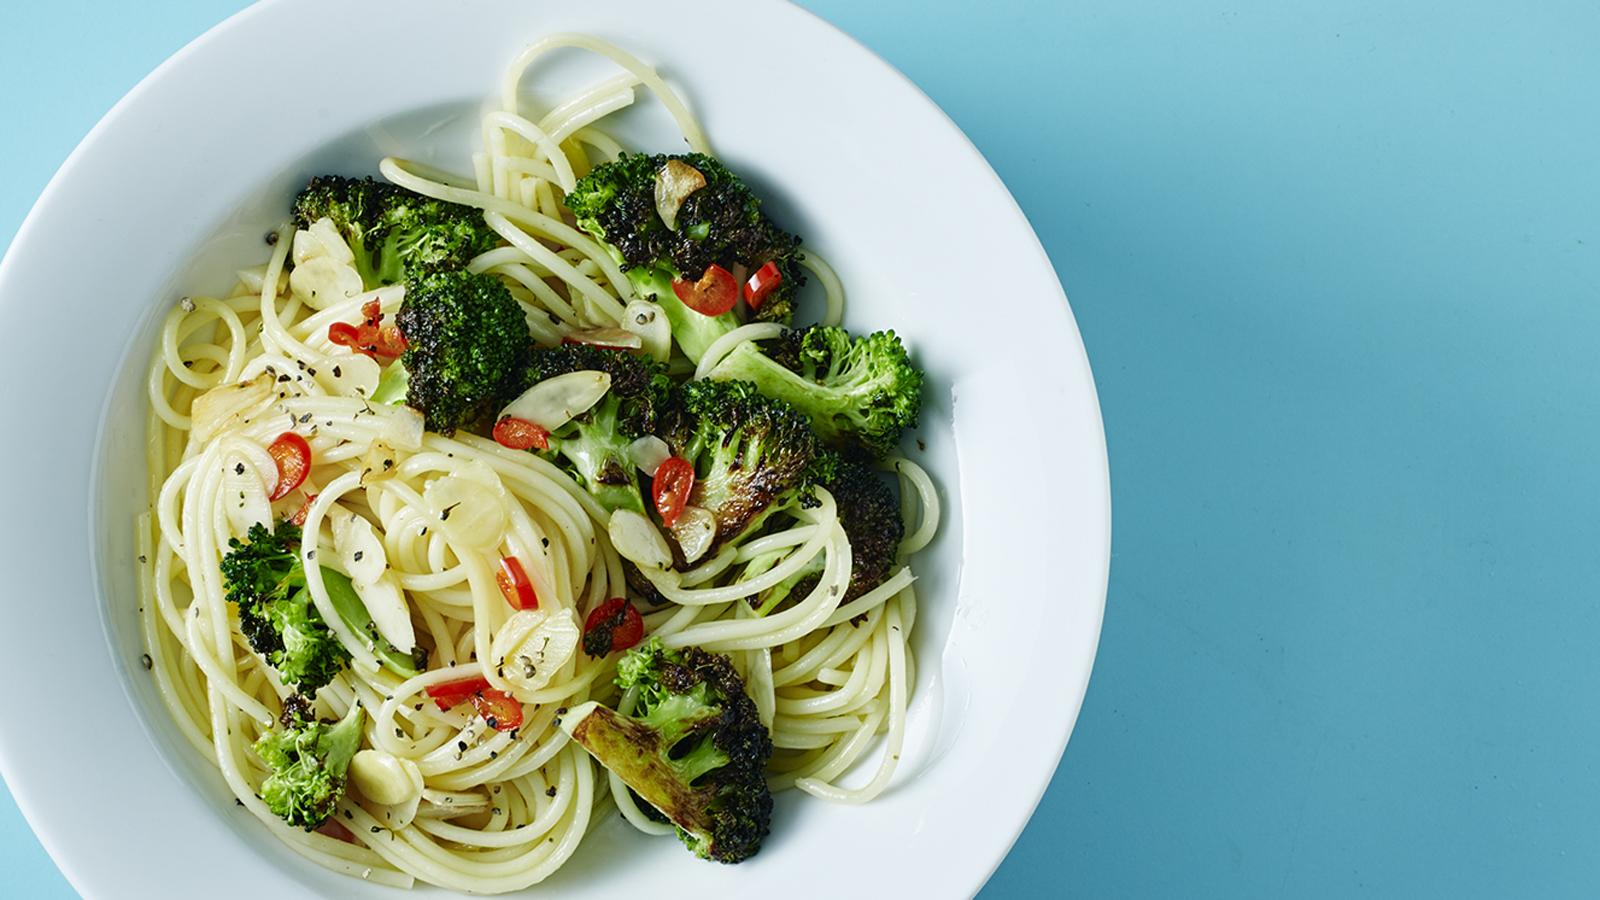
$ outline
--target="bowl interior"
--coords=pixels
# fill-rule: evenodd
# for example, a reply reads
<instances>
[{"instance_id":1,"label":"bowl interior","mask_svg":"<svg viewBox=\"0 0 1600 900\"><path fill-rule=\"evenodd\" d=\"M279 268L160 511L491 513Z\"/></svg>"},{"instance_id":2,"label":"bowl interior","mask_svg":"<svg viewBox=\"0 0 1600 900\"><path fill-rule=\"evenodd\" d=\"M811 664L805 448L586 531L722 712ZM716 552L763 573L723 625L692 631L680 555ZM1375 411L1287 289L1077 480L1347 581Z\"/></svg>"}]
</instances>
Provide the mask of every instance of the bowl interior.
<instances>
[{"instance_id":1,"label":"bowl interior","mask_svg":"<svg viewBox=\"0 0 1600 900\"><path fill-rule=\"evenodd\" d=\"M231 287L237 270L262 263L271 252L263 237L285 218L294 195L313 174L377 175L377 160L393 154L461 173L470 171L470 152L478 147L480 101L461 100L412 110L358 127L313 149L254 185L238 184L238 202L191 250L164 285L145 300L104 408L89 519L98 526L94 549L104 602L101 612L114 659L137 661L144 647L135 569L135 518L151 505L142 454L127 452L144 441L148 406L145 377L165 314L179 298L194 295L217 296ZM921 425L905 442L905 451L938 478L945 516L936 540L913 561L918 577L919 612L910 642L919 662L897 783L938 762L941 735L947 740L962 727L965 669L947 673L938 663L949 638L960 566L961 515L948 369L927 353L918 353L930 386ZM202 791L221 822L247 844L263 850L312 886L347 886L266 840L254 819L233 813L232 796L216 769L180 737L149 676L126 663L120 667L123 686L175 778ZM751 161L743 167L778 221L809 236L806 243L839 267L853 297L890 296L891 287L874 267L851 265L853 254L841 251L800 200L786 194L780 178ZM570 880L604 884L610 857L676 849L671 842L650 841L614 816L547 885ZM670 122L651 104L615 116L610 129L628 147L652 152L678 143ZM893 327L918 349L918 317L882 302L858 299L847 313L846 326L863 330ZM827 804L790 791L779 796L768 858L778 855L784 838L812 806L822 816ZM876 748L841 781L848 785L868 781L878 759ZM821 292L814 279L801 297L799 321L821 309Z\"/></svg>"}]
</instances>

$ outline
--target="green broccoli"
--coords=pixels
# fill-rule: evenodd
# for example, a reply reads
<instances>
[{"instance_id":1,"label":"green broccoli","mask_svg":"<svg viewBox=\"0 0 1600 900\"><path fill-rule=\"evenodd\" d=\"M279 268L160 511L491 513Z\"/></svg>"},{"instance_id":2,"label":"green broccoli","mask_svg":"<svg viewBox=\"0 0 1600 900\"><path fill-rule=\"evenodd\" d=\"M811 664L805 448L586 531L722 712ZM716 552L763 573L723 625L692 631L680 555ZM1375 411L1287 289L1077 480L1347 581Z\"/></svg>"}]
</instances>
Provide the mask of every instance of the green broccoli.
<instances>
[{"instance_id":1,"label":"green broccoli","mask_svg":"<svg viewBox=\"0 0 1600 900\"><path fill-rule=\"evenodd\" d=\"M531 359L533 343L523 310L502 283L491 275L440 270L407 279L405 298L395 320L408 345L401 359L406 373L406 403L424 413L428 430L443 434L485 422L518 393L518 383Z\"/></svg>"},{"instance_id":2,"label":"green broccoli","mask_svg":"<svg viewBox=\"0 0 1600 900\"><path fill-rule=\"evenodd\" d=\"M796 501L811 502L810 486L830 479L838 457L819 443L806 417L784 403L764 396L748 383L732 381L691 381L675 389L671 408L659 432L675 456L683 457L695 467L695 483L689 502L711 512L718 528L710 551L753 532L768 515Z\"/></svg>"},{"instance_id":3,"label":"green broccoli","mask_svg":"<svg viewBox=\"0 0 1600 900\"><path fill-rule=\"evenodd\" d=\"M220 563L227 599L238 606L241 630L251 647L279 672L282 681L312 695L341 672L351 657L319 613L311 598L299 552L302 530L287 520L270 530L260 522L251 526L244 541L229 539L230 551ZM347 576L324 566L319 568L325 588L340 619L356 633L368 636L382 665L403 677L413 677L425 668L426 652L420 647L412 654L401 653L378 635L369 614Z\"/></svg>"},{"instance_id":4,"label":"green broccoli","mask_svg":"<svg viewBox=\"0 0 1600 900\"><path fill-rule=\"evenodd\" d=\"M631 460L628 449L633 440L652 433L672 387L662 365L642 356L586 344L564 344L554 348L536 350L523 382L528 385L574 371L603 371L611 377L610 391L593 407L556 430L550 436L545 456L568 466L578 482L609 511L624 508L646 513L637 465Z\"/></svg>"},{"instance_id":5,"label":"green broccoli","mask_svg":"<svg viewBox=\"0 0 1600 900\"><path fill-rule=\"evenodd\" d=\"M853 339L842 327L815 326L787 332L771 343L765 352L753 342L741 343L708 374L711 379L733 379L751 382L767 396L784 400L809 417L824 440L835 445L855 444L879 458L893 451L904 429L915 426L920 410L922 374L911 362L905 348L892 330Z\"/></svg>"},{"instance_id":6,"label":"green broccoli","mask_svg":"<svg viewBox=\"0 0 1600 900\"><path fill-rule=\"evenodd\" d=\"M229 541L230 552L220 561L227 599L238 606L241 630L251 647L277 671L284 682L313 694L342 671L350 656L323 620L310 597L298 551L301 536L300 529L286 520L272 530L259 523L250 526L244 541L234 538Z\"/></svg>"},{"instance_id":7,"label":"green broccoli","mask_svg":"<svg viewBox=\"0 0 1600 900\"><path fill-rule=\"evenodd\" d=\"M772 799L764 771L772 752L772 741L729 658L693 647L666 651L654 637L620 659L616 684L624 690L637 689L634 713L628 717L593 702L574 707L560 721L562 729L675 826L680 839L700 858L737 864L755 854L770 829Z\"/></svg>"},{"instance_id":8,"label":"green broccoli","mask_svg":"<svg viewBox=\"0 0 1600 900\"><path fill-rule=\"evenodd\" d=\"M697 281L713 263L733 272L753 273L770 261L781 278L753 314L755 321L791 322L795 293L806 281L800 263L799 238L774 226L761 211L759 199L715 158L691 152L683 155L627 155L596 168L578 182L565 201L581 228L603 242L623 267L638 294L658 300L668 318L675 339L689 359L697 361L713 341L740 324L733 312L711 318L686 307L671 288L674 280ZM689 166L703 177L706 184L684 198L672 229L662 220L656 205L656 184L662 170L670 163Z\"/></svg>"},{"instance_id":9,"label":"green broccoli","mask_svg":"<svg viewBox=\"0 0 1600 900\"><path fill-rule=\"evenodd\" d=\"M297 197L293 207L295 226L303 229L321 218L328 217L353 251L356 267L367 289L403 282L408 276L432 269L462 269L474 257L497 246L500 237L486 225L479 209L432 199L394 185L338 176L318 176Z\"/></svg>"},{"instance_id":10,"label":"green broccoli","mask_svg":"<svg viewBox=\"0 0 1600 900\"><path fill-rule=\"evenodd\" d=\"M254 750L270 770L260 789L260 797L272 811L287 823L311 831L319 827L334 813L338 801L345 789L348 767L361 742L365 715L359 703L353 703L344 718L337 723L318 721L311 712L311 702L297 695L285 700L279 728L265 732L254 744Z\"/></svg>"}]
</instances>

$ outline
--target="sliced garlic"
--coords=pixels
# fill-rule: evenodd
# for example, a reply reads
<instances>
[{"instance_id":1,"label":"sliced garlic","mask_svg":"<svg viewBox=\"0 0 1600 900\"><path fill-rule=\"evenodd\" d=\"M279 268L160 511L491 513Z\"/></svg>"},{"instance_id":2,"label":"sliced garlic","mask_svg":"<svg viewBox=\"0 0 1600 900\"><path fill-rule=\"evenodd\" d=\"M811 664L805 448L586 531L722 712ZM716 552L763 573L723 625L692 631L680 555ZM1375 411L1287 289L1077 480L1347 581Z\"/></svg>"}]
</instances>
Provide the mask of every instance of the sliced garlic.
<instances>
[{"instance_id":1,"label":"sliced garlic","mask_svg":"<svg viewBox=\"0 0 1600 900\"><path fill-rule=\"evenodd\" d=\"M504 502L495 490L475 478L458 474L449 474L430 481L423 490L423 500L450 540L464 547L481 550L488 550L501 543L508 517Z\"/></svg>"},{"instance_id":2,"label":"sliced garlic","mask_svg":"<svg viewBox=\"0 0 1600 900\"><path fill-rule=\"evenodd\" d=\"M377 804L396 805L422 796L424 784L419 768L415 762L377 749L364 749L357 752L351 760L349 768L350 779L363 796Z\"/></svg>"},{"instance_id":3,"label":"sliced garlic","mask_svg":"<svg viewBox=\"0 0 1600 900\"><path fill-rule=\"evenodd\" d=\"M267 268L266 263L253 267L237 270L236 276L243 289L250 294L259 295L264 287ZM277 290L277 294L282 294L288 287L288 272L281 269Z\"/></svg>"},{"instance_id":4,"label":"sliced garlic","mask_svg":"<svg viewBox=\"0 0 1600 900\"><path fill-rule=\"evenodd\" d=\"M540 608L516 612L497 631L492 641L491 650L498 674L518 692L535 692L546 686L554 675L572 658L581 638L581 631L572 610L565 608L550 610Z\"/></svg>"},{"instance_id":5,"label":"sliced garlic","mask_svg":"<svg viewBox=\"0 0 1600 900\"><path fill-rule=\"evenodd\" d=\"M680 160L673 159L668 161L656 174L654 196L657 213L669 230L677 231L677 216L685 200L696 191L706 186L707 182L703 173Z\"/></svg>"},{"instance_id":6,"label":"sliced garlic","mask_svg":"<svg viewBox=\"0 0 1600 900\"><path fill-rule=\"evenodd\" d=\"M397 650L403 653L411 653L415 647L415 633L408 606L396 575L391 571L384 571L377 580L365 584L352 578L354 588L371 617L380 635Z\"/></svg>"},{"instance_id":7,"label":"sliced garlic","mask_svg":"<svg viewBox=\"0 0 1600 900\"><path fill-rule=\"evenodd\" d=\"M421 449L425 428L425 421L422 413L408 406L394 404L381 414L383 422L383 433L393 446L403 451L414 452Z\"/></svg>"},{"instance_id":8,"label":"sliced garlic","mask_svg":"<svg viewBox=\"0 0 1600 900\"><path fill-rule=\"evenodd\" d=\"M234 384L219 385L195 397L190 410L191 422L190 439L203 443L225 430L230 430L270 404L275 399L274 376L264 371L253 379Z\"/></svg>"},{"instance_id":9,"label":"sliced garlic","mask_svg":"<svg viewBox=\"0 0 1600 900\"><path fill-rule=\"evenodd\" d=\"M663 462L671 456L670 448L661 438L649 434L633 441L627 449L631 461L648 476L652 476Z\"/></svg>"},{"instance_id":10,"label":"sliced garlic","mask_svg":"<svg viewBox=\"0 0 1600 900\"><path fill-rule=\"evenodd\" d=\"M672 565L673 559L670 547L651 521L643 515L632 510L620 509L612 513L608 523L608 534L614 547L620 555L642 568L664 570Z\"/></svg>"},{"instance_id":11,"label":"sliced garlic","mask_svg":"<svg viewBox=\"0 0 1600 900\"><path fill-rule=\"evenodd\" d=\"M717 526L715 517L709 510L691 505L684 508L670 529L687 563L692 563L703 557L710 548L716 536Z\"/></svg>"},{"instance_id":12,"label":"sliced garlic","mask_svg":"<svg viewBox=\"0 0 1600 900\"><path fill-rule=\"evenodd\" d=\"M330 393L348 397L370 397L376 389L382 370L377 361L363 354L334 352L327 363L319 368L316 378Z\"/></svg>"},{"instance_id":13,"label":"sliced garlic","mask_svg":"<svg viewBox=\"0 0 1600 900\"><path fill-rule=\"evenodd\" d=\"M387 564L385 548L370 522L362 516L354 514L335 520L333 526L335 545L346 572L355 584L372 584L386 572Z\"/></svg>"},{"instance_id":14,"label":"sliced garlic","mask_svg":"<svg viewBox=\"0 0 1600 900\"><path fill-rule=\"evenodd\" d=\"M563 341L597 346L612 349L635 350L640 349L642 344L641 337L635 332L621 328L609 327L600 327L570 331L563 336Z\"/></svg>"},{"instance_id":15,"label":"sliced garlic","mask_svg":"<svg viewBox=\"0 0 1600 900\"><path fill-rule=\"evenodd\" d=\"M290 276L290 287L294 295L311 308L319 310L354 297L363 292L363 284L360 276L353 266L338 262L326 256L317 256L295 266Z\"/></svg>"},{"instance_id":16,"label":"sliced garlic","mask_svg":"<svg viewBox=\"0 0 1600 900\"><path fill-rule=\"evenodd\" d=\"M395 450L384 440L374 440L363 459L363 466L360 477L360 483L364 486L393 477L398 469L399 457Z\"/></svg>"},{"instance_id":17,"label":"sliced garlic","mask_svg":"<svg viewBox=\"0 0 1600 900\"><path fill-rule=\"evenodd\" d=\"M424 780L417 764L410 760L372 749L357 751L351 761L349 769L350 782L374 805L373 815L388 828L397 829L410 824L416 818L424 793Z\"/></svg>"},{"instance_id":18,"label":"sliced garlic","mask_svg":"<svg viewBox=\"0 0 1600 900\"><path fill-rule=\"evenodd\" d=\"M532 422L552 432L594 406L610 389L611 377L602 371L580 370L549 378L535 384L503 409L498 418L513 417Z\"/></svg>"},{"instance_id":19,"label":"sliced garlic","mask_svg":"<svg viewBox=\"0 0 1600 900\"><path fill-rule=\"evenodd\" d=\"M640 348L649 356L659 362L666 362L671 354L671 334L670 325L661 309L656 303L645 300L634 300L626 306L621 323L622 328L637 335L640 340Z\"/></svg>"},{"instance_id":20,"label":"sliced garlic","mask_svg":"<svg viewBox=\"0 0 1600 900\"><path fill-rule=\"evenodd\" d=\"M231 449L223 458L222 486L219 501L223 506L232 534L243 539L251 526L258 523L270 526L273 520L269 492L276 483L277 475L275 468L269 466L270 475L257 468L256 461L240 449ZM271 478L271 484L263 483L266 478ZM237 445L243 441L232 441Z\"/></svg>"},{"instance_id":21,"label":"sliced garlic","mask_svg":"<svg viewBox=\"0 0 1600 900\"><path fill-rule=\"evenodd\" d=\"M354 255L330 217L323 217L310 225L307 231L310 238L321 247L312 251L314 255L324 256L338 263L345 264L353 264L355 260ZM297 232L296 238L298 244L300 236Z\"/></svg>"}]
</instances>

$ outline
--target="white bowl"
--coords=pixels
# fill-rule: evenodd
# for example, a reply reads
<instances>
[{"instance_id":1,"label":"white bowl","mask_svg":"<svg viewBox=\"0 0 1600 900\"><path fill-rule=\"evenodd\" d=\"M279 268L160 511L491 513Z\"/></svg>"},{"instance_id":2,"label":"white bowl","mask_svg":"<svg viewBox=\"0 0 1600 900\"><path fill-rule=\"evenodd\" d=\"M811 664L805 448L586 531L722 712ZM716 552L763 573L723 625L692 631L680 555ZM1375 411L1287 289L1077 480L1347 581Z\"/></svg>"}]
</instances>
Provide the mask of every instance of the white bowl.
<instances>
[{"instance_id":1,"label":"white bowl","mask_svg":"<svg viewBox=\"0 0 1600 900\"><path fill-rule=\"evenodd\" d=\"M398 0L271 0L231 18L168 60L107 115L56 174L0 264L0 404L12 436L0 446L0 469L10 476L3 539L8 623L0 642L0 769L40 838L75 887L85 896L283 896L287 888L374 898L391 891L319 870L285 850L232 802L219 777L180 740L140 663L132 519L144 506L142 375L161 313L182 293L223 287L231 270L263 259L262 233L286 214L291 193L315 171L370 172L387 152L466 170L479 102L497 89L502 67L527 41L556 30L586 31L615 40L659 65L698 111L718 152L769 196L772 213L834 263L848 288L851 327L895 327L929 372L922 459L942 485L948 518L939 539L918 559L923 609L912 638L920 662L906 753L892 789L866 807L837 806L793 792L780 798L773 835L758 858L734 868L697 862L672 840L647 840L614 819L599 826L573 860L539 890L592 898L671 884L670 894L738 892L754 896L951 896L975 893L1023 827L1065 746L1086 686L1099 633L1109 559L1109 486L1102 430L1089 365L1059 284L1022 214L975 149L917 88L857 43L801 10L783 3L713 0L683 16L647 0L572 3ZM525 84L546 97L588 82L606 67L573 50L540 65ZM630 113L622 133L635 147L666 150L663 113Z\"/></svg>"}]
</instances>

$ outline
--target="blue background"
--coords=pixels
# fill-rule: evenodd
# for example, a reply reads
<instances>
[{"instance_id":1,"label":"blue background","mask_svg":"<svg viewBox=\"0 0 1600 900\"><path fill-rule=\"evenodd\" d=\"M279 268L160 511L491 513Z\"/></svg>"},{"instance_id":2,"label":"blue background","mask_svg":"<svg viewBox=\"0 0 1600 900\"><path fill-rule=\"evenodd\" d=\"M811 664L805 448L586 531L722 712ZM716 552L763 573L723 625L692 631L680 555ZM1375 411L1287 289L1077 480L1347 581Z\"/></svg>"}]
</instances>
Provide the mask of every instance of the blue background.
<instances>
[{"instance_id":1,"label":"blue background","mask_svg":"<svg viewBox=\"0 0 1600 900\"><path fill-rule=\"evenodd\" d=\"M909 0L807 3L907 71L967 131L1017 196L1062 274L1097 374L1114 476L1115 552L1101 654L1078 728L1042 806L984 896L1593 896L1600 887L1600 802L1596 577L1600 349L1600 8L1591 3L1395 2ZM105 4L10 2L0 9L1 243L7 240L54 169L103 111L165 56L242 4L234 0ZM70 894L7 797L0 798L0 866L15 897Z\"/></svg>"}]
</instances>

